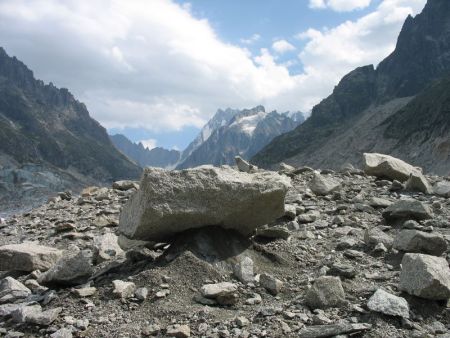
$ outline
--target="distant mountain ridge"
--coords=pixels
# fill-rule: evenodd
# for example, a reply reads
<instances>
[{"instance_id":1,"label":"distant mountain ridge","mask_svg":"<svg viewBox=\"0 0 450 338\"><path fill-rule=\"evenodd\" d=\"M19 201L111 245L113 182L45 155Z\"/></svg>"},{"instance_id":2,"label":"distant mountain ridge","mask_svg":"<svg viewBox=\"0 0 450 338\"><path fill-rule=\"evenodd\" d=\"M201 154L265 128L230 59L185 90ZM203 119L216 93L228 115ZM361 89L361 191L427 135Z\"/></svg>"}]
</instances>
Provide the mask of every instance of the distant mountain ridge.
<instances>
[{"instance_id":1,"label":"distant mountain ridge","mask_svg":"<svg viewBox=\"0 0 450 338\"><path fill-rule=\"evenodd\" d=\"M423 130L419 133L413 127L417 120L427 121L430 111L423 106L426 102L440 110L431 117L448 125L448 114L446 110L446 100L442 95L442 87L447 81L443 80L450 71L450 0L429 0L422 13L413 18L408 16L399 36L396 48L393 53L380 63L376 70L372 65L358 68L346 75L335 88L332 94L313 108L311 116L301 125L292 131L276 138L251 159L253 163L265 167L273 167L281 161L296 165L310 165L316 167L327 167L336 169L348 162L359 165L362 152L376 151L396 155L407 161L424 167L426 170L445 175L450 174L450 156L433 156L425 155L425 148L431 154L438 154L450 141L450 128L442 129L436 124L429 125L433 130ZM415 130L414 137L423 141L418 144L401 130ZM405 112L408 103L414 106L415 115ZM431 102L428 98L440 94L439 102ZM401 121L402 128L395 121ZM399 135L394 135L393 130L397 131ZM433 134L434 138L426 137ZM420 152L423 156L417 156Z\"/></svg>"},{"instance_id":2,"label":"distant mountain ridge","mask_svg":"<svg viewBox=\"0 0 450 338\"><path fill-rule=\"evenodd\" d=\"M160 147L156 147L152 149L146 149L141 142L137 143L132 142L125 136L121 134L110 135L111 140L118 150L119 150L130 159L137 163L139 166L143 167L152 166L150 167L172 168L180 159L181 152L174 150L170 150Z\"/></svg>"},{"instance_id":3,"label":"distant mountain ridge","mask_svg":"<svg viewBox=\"0 0 450 338\"><path fill-rule=\"evenodd\" d=\"M36 197L44 196L50 192L65 189L75 189L89 183L99 183L128 178L138 178L141 171L140 167L130 161L113 146L104 128L96 121L90 117L85 105L75 99L67 89L58 89L51 83L47 85L43 82L35 79L32 71L16 58L8 56L4 49L0 47L0 204L4 205L17 197L19 199L23 194ZM42 180L34 180L40 175Z\"/></svg>"},{"instance_id":4,"label":"distant mountain ridge","mask_svg":"<svg viewBox=\"0 0 450 338\"><path fill-rule=\"evenodd\" d=\"M205 164L221 165L226 164L234 164L234 157L238 155L244 158L250 158L276 136L291 130L304 120L303 114L299 112L291 113L266 112L264 106L258 106L251 109L237 110L227 109L218 111L202 130L197 138L191 143L183 154L177 169L182 169Z\"/></svg>"}]
</instances>

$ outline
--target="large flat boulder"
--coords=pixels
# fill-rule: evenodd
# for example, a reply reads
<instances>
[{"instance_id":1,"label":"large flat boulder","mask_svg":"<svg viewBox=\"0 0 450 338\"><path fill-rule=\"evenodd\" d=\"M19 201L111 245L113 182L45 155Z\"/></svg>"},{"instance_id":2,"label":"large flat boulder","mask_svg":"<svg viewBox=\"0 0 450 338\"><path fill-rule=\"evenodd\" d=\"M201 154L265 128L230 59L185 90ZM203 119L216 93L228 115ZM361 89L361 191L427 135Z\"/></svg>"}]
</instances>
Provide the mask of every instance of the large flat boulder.
<instances>
[{"instance_id":1,"label":"large flat boulder","mask_svg":"<svg viewBox=\"0 0 450 338\"><path fill-rule=\"evenodd\" d=\"M140 185L140 190L135 193L124 207L120 216L119 231L129 239L158 240L189 229L211 226L220 226L226 229L232 229L246 236L252 234L256 227L269 223L284 215L284 203L286 193L290 185L290 179L286 177L273 172L259 172L251 174L237 171L228 167L222 167L203 166L197 168L178 171L169 171L157 168L149 168L145 169Z\"/></svg>"},{"instance_id":2,"label":"large flat boulder","mask_svg":"<svg viewBox=\"0 0 450 338\"><path fill-rule=\"evenodd\" d=\"M428 206L417 200L407 199L409 200L400 200L385 209L382 214L385 219L389 221L394 220L399 220L403 219L407 220L411 219L418 220L422 220L429 219L433 218L433 214L431 210Z\"/></svg>"},{"instance_id":3,"label":"large flat boulder","mask_svg":"<svg viewBox=\"0 0 450 338\"><path fill-rule=\"evenodd\" d=\"M379 177L387 178L393 180L397 180L401 182L404 182L408 180L411 174L418 174L422 172L419 169L401 160L391 156L377 153L363 153L363 160L364 170L366 174L374 176Z\"/></svg>"},{"instance_id":4,"label":"large flat boulder","mask_svg":"<svg viewBox=\"0 0 450 338\"><path fill-rule=\"evenodd\" d=\"M412 229L406 229L399 232L395 239L394 244L394 248L405 252L416 253L423 253L438 256L442 255L447 249L447 242L444 237L440 234L436 233L428 233Z\"/></svg>"},{"instance_id":5,"label":"large flat boulder","mask_svg":"<svg viewBox=\"0 0 450 338\"><path fill-rule=\"evenodd\" d=\"M59 258L63 255L63 251L50 247L43 246L32 242L26 242L18 244L13 244L5 245L0 247L0 271L13 270L30 272L35 270L39 270L43 271L47 270L54 265Z\"/></svg>"}]
</instances>

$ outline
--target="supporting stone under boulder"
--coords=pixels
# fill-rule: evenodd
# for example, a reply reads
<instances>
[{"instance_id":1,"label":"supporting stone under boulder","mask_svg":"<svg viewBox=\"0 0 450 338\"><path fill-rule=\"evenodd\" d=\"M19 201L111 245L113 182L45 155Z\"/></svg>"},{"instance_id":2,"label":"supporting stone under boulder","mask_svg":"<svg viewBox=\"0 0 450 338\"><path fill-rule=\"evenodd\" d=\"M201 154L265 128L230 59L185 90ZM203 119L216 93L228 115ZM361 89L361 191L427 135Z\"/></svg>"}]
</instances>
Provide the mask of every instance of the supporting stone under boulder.
<instances>
[{"instance_id":1,"label":"supporting stone under boulder","mask_svg":"<svg viewBox=\"0 0 450 338\"><path fill-rule=\"evenodd\" d=\"M237 171L229 167L220 167L204 166L180 171L169 171L157 168L149 168L145 169L140 185L140 189L128 202L123 208L120 218L119 231L129 238L147 240L160 240L188 229L217 225L229 229L233 229L246 236L251 235L256 227L269 223L284 215L284 201L287 190L290 186L290 178L271 172L261 172L250 174Z\"/></svg>"}]
</instances>

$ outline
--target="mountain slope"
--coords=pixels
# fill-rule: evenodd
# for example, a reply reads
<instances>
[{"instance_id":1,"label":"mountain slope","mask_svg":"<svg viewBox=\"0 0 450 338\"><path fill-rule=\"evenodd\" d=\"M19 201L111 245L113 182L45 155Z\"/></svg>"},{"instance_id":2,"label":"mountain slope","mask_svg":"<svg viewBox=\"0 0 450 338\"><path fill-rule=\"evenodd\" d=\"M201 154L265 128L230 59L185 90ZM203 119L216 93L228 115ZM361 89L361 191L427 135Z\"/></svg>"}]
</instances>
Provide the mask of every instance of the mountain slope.
<instances>
[{"instance_id":1,"label":"mountain slope","mask_svg":"<svg viewBox=\"0 0 450 338\"><path fill-rule=\"evenodd\" d=\"M0 47L0 166L3 171L0 175L0 183L4 190L12 189L18 192L28 187L25 181L11 186L8 178L10 174L9 170L23 169L23 165L40 167L29 170L54 174L58 177L52 186L40 187L46 191L80 186L88 182L105 182L126 178L137 178L140 174L140 168L115 149L103 127L90 117L85 105L76 100L67 89L59 89L54 86L35 79L32 71L14 57L9 57L4 50Z\"/></svg>"},{"instance_id":2,"label":"mountain slope","mask_svg":"<svg viewBox=\"0 0 450 338\"><path fill-rule=\"evenodd\" d=\"M229 164L234 164L234 156L239 155L245 158L249 158L262 148L276 136L291 130L303 121L303 115L298 113L290 114L287 113L281 114L275 111L267 113L262 105L257 107L240 111L235 111L235 115L225 124L212 131L211 135L203 142L182 162L176 167L179 169L193 167L204 164L212 164L216 165Z\"/></svg>"},{"instance_id":3,"label":"mountain slope","mask_svg":"<svg viewBox=\"0 0 450 338\"><path fill-rule=\"evenodd\" d=\"M120 134L110 136L110 138L113 143L122 153L142 167L146 167L149 166L154 167L169 168L175 165L180 160L180 152L176 150L169 150L159 147L154 148L150 150L144 147L142 143L137 144L132 142L126 137Z\"/></svg>"},{"instance_id":4,"label":"mountain slope","mask_svg":"<svg viewBox=\"0 0 450 338\"><path fill-rule=\"evenodd\" d=\"M330 96L314 107L310 118L294 130L276 138L252 159L255 164L265 167L272 167L282 161L297 165L326 166L332 168L338 168L346 162L356 163L355 158L360 158L361 153L375 149L373 143L366 142L368 134L374 134L372 129L384 122L381 118L388 118L428 86L450 71L450 3L446 0L429 0L422 13L413 18L408 17L399 36L395 51L382 62L376 70L371 66L360 67L350 73L343 78ZM415 164L425 166L428 170L441 172L443 158L437 157L433 160L423 161L419 158L415 158ZM388 141L376 143L378 151L388 153L398 153L397 148L389 146ZM410 123L414 123L415 117L403 122L407 128ZM377 137L385 138L382 131ZM434 140L424 140L430 145ZM340 146L345 148L337 148L337 139ZM353 154L348 149L358 152Z\"/></svg>"}]
</instances>

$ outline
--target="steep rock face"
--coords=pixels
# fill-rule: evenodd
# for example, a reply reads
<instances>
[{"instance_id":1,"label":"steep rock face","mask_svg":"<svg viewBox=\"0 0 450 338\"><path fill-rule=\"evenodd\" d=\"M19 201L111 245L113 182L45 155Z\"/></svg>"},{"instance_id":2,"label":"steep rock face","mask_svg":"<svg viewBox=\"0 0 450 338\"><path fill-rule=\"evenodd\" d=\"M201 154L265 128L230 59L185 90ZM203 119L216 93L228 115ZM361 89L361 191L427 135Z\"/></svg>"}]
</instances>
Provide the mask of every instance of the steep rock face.
<instances>
[{"instance_id":1,"label":"steep rock face","mask_svg":"<svg viewBox=\"0 0 450 338\"><path fill-rule=\"evenodd\" d=\"M164 148L158 147L151 149L150 150L144 147L142 143L135 144L123 135L118 134L110 136L110 138L113 143L122 153L142 167L148 167L146 166L168 168L176 164L180 158L180 152L176 150L169 150Z\"/></svg>"},{"instance_id":2,"label":"steep rock face","mask_svg":"<svg viewBox=\"0 0 450 338\"><path fill-rule=\"evenodd\" d=\"M286 113L282 114L275 111L267 113L262 105L257 107L240 111L233 116L226 124L214 130L208 138L183 161L178 165L178 169L193 167L204 164L212 164L216 165L229 164L234 164L234 157L238 155L244 158L248 158L252 156L276 136L291 130L301 123L303 115Z\"/></svg>"},{"instance_id":3,"label":"steep rock face","mask_svg":"<svg viewBox=\"0 0 450 338\"><path fill-rule=\"evenodd\" d=\"M123 178L137 178L140 174L140 168L115 149L103 127L90 117L85 105L76 100L67 89L58 89L52 84L46 85L41 81L35 79L32 71L14 57L9 57L4 50L0 48L0 160L1 170L0 177L9 177L5 170L23 170L23 166L29 163L40 166L39 172L44 175L56 174L55 188L80 185L88 181L106 182ZM12 188L21 191L25 182L12 182L21 184ZM46 191L54 188L46 186ZM65 176L71 176L67 181Z\"/></svg>"},{"instance_id":4,"label":"steep rock face","mask_svg":"<svg viewBox=\"0 0 450 338\"><path fill-rule=\"evenodd\" d=\"M446 113L444 93L439 97L437 85L444 91L445 86L444 82L433 84L450 73L450 2L443 0L430 0L422 12L414 18L408 17L401 32L395 51L380 64L375 71L372 66L358 68L343 78L330 96L314 107L310 118L294 130L275 139L252 159L255 164L269 168L282 161L293 164L338 168L347 161L358 165L363 152L378 152L393 155L437 173L447 174L448 160L444 153L449 146L449 135L445 128L448 123L448 113ZM431 96L438 98L439 104L433 104L436 109L427 111L425 104L432 103L425 96ZM420 93L424 93L411 102L414 107L415 114L411 113L411 106L405 107L412 97Z\"/></svg>"}]
</instances>

